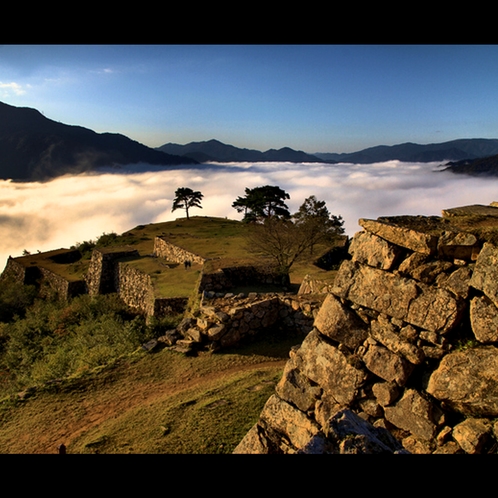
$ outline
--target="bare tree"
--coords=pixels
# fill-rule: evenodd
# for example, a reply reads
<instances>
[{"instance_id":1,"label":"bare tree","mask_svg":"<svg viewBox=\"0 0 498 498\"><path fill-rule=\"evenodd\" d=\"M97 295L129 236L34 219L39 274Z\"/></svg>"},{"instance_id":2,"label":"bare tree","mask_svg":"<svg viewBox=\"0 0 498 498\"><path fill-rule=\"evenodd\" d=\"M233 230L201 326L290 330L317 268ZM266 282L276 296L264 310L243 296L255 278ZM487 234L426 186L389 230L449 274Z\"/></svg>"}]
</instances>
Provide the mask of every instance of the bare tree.
<instances>
[{"instance_id":1,"label":"bare tree","mask_svg":"<svg viewBox=\"0 0 498 498\"><path fill-rule=\"evenodd\" d=\"M250 250L273 260L281 276L283 285L288 285L290 281L290 270L295 263L304 256L307 251L311 252L316 245L322 243L333 243L335 238L344 232L342 217L330 216L323 201L317 201L315 197L311 195L301 207L300 211L289 219L278 218L274 216L266 218L263 223L253 225L249 227L247 239Z\"/></svg>"}]
</instances>

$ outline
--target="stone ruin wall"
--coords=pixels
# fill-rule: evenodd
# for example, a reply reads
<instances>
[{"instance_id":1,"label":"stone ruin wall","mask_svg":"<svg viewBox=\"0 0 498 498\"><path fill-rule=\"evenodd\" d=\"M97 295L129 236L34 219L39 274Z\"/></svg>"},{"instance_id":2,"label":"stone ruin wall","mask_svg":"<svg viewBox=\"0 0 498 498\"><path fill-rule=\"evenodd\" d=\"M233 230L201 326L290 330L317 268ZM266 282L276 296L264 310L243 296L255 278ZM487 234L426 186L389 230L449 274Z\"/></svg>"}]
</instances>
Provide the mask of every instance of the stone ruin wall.
<instances>
[{"instance_id":1,"label":"stone ruin wall","mask_svg":"<svg viewBox=\"0 0 498 498\"><path fill-rule=\"evenodd\" d=\"M198 255L169 242L162 237L155 237L154 242L154 247L153 252L154 256L163 258L169 261L177 263L183 263L186 261L203 265L206 259Z\"/></svg>"},{"instance_id":2,"label":"stone ruin wall","mask_svg":"<svg viewBox=\"0 0 498 498\"><path fill-rule=\"evenodd\" d=\"M257 266L245 266L227 267L221 268L212 272L202 272L199 287L199 292L225 292L236 286L259 285L279 285L281 280L275 272L273 267L266 265L261 265Z\"/></svg>"},{"instance_id":3,"label":"stone ruin wall","mask_svg":"<svg viewBox=\"0 0 498 498\"><path fill-rule=\"evenodd\" d=\"M150 276L127 264L118 262L116 266L116 270L114 275L115 281L115 289L124 303L148 316L154 315L154 303L155 299L153 286Z\"/></svg>"},{"instance_id":4,"label":"stone ruin wall","mask_svg":"<svg viewBox=\"0 0 498 498\"><path fill-rule=\"evenodd\" d=\"M342 263L333 286L316 315L312 329L301 344L292 350L281 379L255 424L236 448L235 453L496 453L498 445L498 334L498 247L486 242L483 246L473 235L450 228L434 233L411 229L387 219L359 220L363 230L356 234L350 246L351 259Z\"/></svg>"},{"instance_id":5,"label":"stone ruin wall","mask_svg":"<svg viewBox=\"0 0 498 498\"><path fill-rule=\"evenodd\" d=\"M199 313L195 318L186 318L178 328L179 333L184 337L177 342L179 346L198 347L208 347L215 350L233 346L245 338L259 334L263 334L269 329L277 327L303 334L303 337L312 330L314 318L326 295L290 295L274 293L265 294L251 293L247 296L234 295L228 294L222 298L202 298Z\"/></svg>"},{"instance_id":6,"label":"stone ruin wall","mask_svg":"<svg viewBox=\"0 0 498 498\"><path fill-rule=\"evenodd\" d=\"M9 258L1 277L11 279L24 285L35 285L39 282L42 282L41 296L52 291L61 299L68 299L86 292L86 286L85 281L81 280L71 281L57 274L52 271L42 267L36 266L27 267L13 258Z\"/></svg>"},{"instance_id":7,"label":"stone ruin wall","mask_svg":"<svg viewBox=\"0 0 498 498\"><path fill-rule=\"evenodd\" d=\"M126 263L118 262L115 274L115 288L121 299L129 306L143 313L147 318L164 316L168 314L175 314L183 313L187 304L188 298L159 298L155 297L154 287L150 276Z\"/></svg>"},{"instance_id":8,"label":"stone ruin wall","mask_svg":"<svg viewBox=\"0 0 498 498\"><path fill-rule=\"evenodd\" d=\"M40 267L39 269L44 286L47 286L49 290L55 292L59 299L66 300L87 292L86 286L86 282L83 280L70 281L63 277L47 269ZM41 295L43 296L43 291Z\"/></svg>"},{"instance_id":9,"label":"stone ruin wall","mask_svg":"<svg viewBox=\"0 0 498 498\"><path fill-rule=\"evenodd\" d=\"M92 255L86 277L87 290L90 295L95 295L116 292L117 261L122 258L132 256L138 256L138 252L132 249L113 252L109 252L104 250L94 249Z\"/></svg>"},{"instance_id":10,"label":"stone ruin wall","mask_svg":"<svg viewBox=\"0 0 498 498\"><path fill-rule=\"evenodd\" d=\"M2 278L8 278L25 285L29 285L34 284L40 275L38 267L27 267L20 263L15 258L9 257L7 261L6 266L2 274Z\"/></svg>"}]
</instances>

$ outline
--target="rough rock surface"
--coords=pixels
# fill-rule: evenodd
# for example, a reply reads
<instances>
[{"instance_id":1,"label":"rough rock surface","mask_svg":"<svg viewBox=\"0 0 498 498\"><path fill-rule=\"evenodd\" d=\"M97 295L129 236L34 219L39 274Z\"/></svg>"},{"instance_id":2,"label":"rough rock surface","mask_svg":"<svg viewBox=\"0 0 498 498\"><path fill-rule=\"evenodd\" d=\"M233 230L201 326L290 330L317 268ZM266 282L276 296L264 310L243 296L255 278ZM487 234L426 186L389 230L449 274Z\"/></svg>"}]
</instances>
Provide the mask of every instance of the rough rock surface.
<instances>
[{"instance_id":1,"label":"rough rock surface","mask_svg":"<svg viewBox=\"0 0 498 498\"><path fill-rule=\"evenodd\" d=\"M317 312L311 330L301 344L292 350L280 381L256 423L236 448L235 453L401 453L470 454L496 452L498 446L497 429L494 424L498 411L498 248L479 232L459 227L472 225L462 222L461 216L486 216L486 234L491 222L498 232L498 221L492 222L496 208L473 206L443 211L443 217L395 217L359 221L363 230L356 234L349 246L351 258L342 262L333 284L322 288L326 296ZM306 288L316 288L307 280Z\"/></svg>"}]
</instances>

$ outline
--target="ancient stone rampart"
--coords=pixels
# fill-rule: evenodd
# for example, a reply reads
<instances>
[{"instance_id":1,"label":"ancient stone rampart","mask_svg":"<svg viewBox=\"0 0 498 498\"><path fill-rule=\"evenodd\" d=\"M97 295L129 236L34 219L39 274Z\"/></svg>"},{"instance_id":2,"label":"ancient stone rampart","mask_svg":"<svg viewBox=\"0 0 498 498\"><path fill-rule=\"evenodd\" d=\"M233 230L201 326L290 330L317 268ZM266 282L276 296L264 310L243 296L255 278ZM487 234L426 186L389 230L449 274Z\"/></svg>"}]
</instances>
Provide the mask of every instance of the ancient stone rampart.
<instances>
[{"instance_id":1,"label":"ancient stone rampart","mask_svg":"<svg viewBox=\"0 0 498 498\"><path fill-rule=\"evenodd\" d=\"M40 286L40 290L43 296L47 292L55 292L60 299L68 299L86 292L86 284L84 280L70 280L46 268L37 264L28 265L17 259L9 257L5 268L1 276L2 279L6 279L20 283L24 285L35 285ZM73 258L74 256L72 251L68 251L68 258ZM60 253L60 260L64 261L65 253Z\"/></svg>"},{"instance_id":2,"label":"ancient stone rampart","mask_svg":"<svg viewBox=\"0 0 498 498\"><path fill-rule=\"evenodd\" d=\"M52 291L55 292L59 299L63 300L67 300L81 294L86 293L86 282L83 280L69 280L61 276L50 270L40 267L39 269L43 283Z\"/></svg>"},{"instance_id":3,"label":"ancient stone rampart","mask_svg":"<svg viewBox=\"0 0 498 498\"><path fill-rule=\"evenodd\" d=\"M266 265L249 265L245 266L225 267L209 272L203 271L199 285L199 292L215 292L228 291L234 287L238 286L261 285L277 285L281 284L281 279L273 267Z\"/></svg>"},{"instance_id":4,"label":"ancient stone rampart","mask_svg":"<svg viewBox=\"0 0 498 498\"><path fill-rule=\"evenodd\" d=\"M156 257L160 257L172 262L181 263L188 261L203 265L206 259L200 256L177 245L171 243L164 238L159 236L154 238L154 247L153 252Z\"/></svg>"},{"instance_id":5,"label":"ancient stone rampart","mask_svg":"<svg viewBox=\"0 0 498 498\"><path fill-rule=\"evenodd\" d=\"M312 295L300 296L275 293L251 293L246 296L228 294L223 298L203 298L198 315L194 318L188 318L180 325L178 331L185 338L179 342L183 346L188 345L192 347L208 347L214 349L219 349L235 345L245 338L259 334L263 334L270 329L277 327L289 331L301 333L305 336L312 328L315 315L326 295Z\"/></svg>"},{"instance_id":6,"label":"ancient stone rampart","mask_svg":"<svg viewBox=\"0 0 498 498\"><path fill-rule=\"evenodd\" d=\"M138 256L138 251L131 249L127 250L111 251L107 250L93 249L92 255L86 277L87 288L90 295L94 295L111 293L116 291L117 261L122 258L132 256Z\"/></svg>"},{"instance_id":7,"label":"ancient stone rampart","mask_svg":"<svg viewBox=\"0 0 498 498\"><path fill-rule=\"evenodd\" d=\"M26 285L31 285L35 284L40 277L40 272L38 266L26 266L20 262L15 258L9 257L7 261L6 266L2 274L2 279L10 279L16 282Z\"/></svg>"},{"instance_id":8,"label":"ancient stone rampart","mask_svg":"<svg viewBox=\"0 0 498 498\"><path fill-rule=\"evenodd\" d=\"M115 277L115 289L119 296L127 305L148 315L153 315L154 311L154 303L155 299L153 286L150 276L135 268L128 264L119 261L116 266Z\"/></svg>"},{"instance_id":9,"label":"ancient stone rampart","mask_svg":"<svg viewBox=\"0 0 498 498\"><path fill-rule=\"evenodd\" d=\"M299 289L298 294L306 294L325 293L329 293L333 286L333 282L329 280L317 279L317 278L306 275L303 279Z\"/></svg>"},{"instance_id":10,"label":"ancient stone rampart","mask_svg":"<svg viewBox=\"0 0 498 498\"><path fill-rule=\"evenodd\" d=\"M312 329L300 346L294 349L274 393L264 407L257 422L236 448L235 453L482 453L495 452L498 444L498 314L498 247L452 225L437 217L394 217L360 221L363 230L355 235L349 248L351 259L342 263L334 283L317 314Z\"/></svg>"},{"instance_id":11,"label":"ancient stone rampart","mask_svg":"<svg viewBox=\"0 0 498 498\"><path fill-rule=\"evenodd\" d=\"M125 262L118 262L115 274L115 288L121 299L129 306L144 314L147 318L156 317L161 317L170 314L179 314L184 312L188 301L187 297L171 298L157 298L155 292L151 276Z\"/></svg>"}]
</instances>

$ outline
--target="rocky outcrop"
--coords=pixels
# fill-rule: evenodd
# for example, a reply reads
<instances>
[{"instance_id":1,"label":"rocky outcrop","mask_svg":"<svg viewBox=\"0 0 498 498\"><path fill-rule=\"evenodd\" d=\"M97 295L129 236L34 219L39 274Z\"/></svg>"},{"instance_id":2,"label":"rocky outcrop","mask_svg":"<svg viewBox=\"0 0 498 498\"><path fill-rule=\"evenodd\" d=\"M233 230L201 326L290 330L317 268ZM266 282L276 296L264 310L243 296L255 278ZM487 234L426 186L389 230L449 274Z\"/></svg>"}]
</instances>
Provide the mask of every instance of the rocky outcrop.
<instances>
[{"instance_id":1,"label":"rocky outcrop","mask_svg":"<svg viewBox=\"0 0 498 498\"><path fill-rule=\"evenodd\" d=\"M235 453L477 453L495 452L498 445L498 425L494 423L498 413L498 248L475 234L463 231L447 220L469 212L463 208L443 217L394 217L359 221L363 230L356 234L349 247L351 259L343 262L314 320L312 329L301 344L292 351L274 395L268 400L257 422L236 448Z\"/></svg>"}]
</instances>

